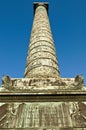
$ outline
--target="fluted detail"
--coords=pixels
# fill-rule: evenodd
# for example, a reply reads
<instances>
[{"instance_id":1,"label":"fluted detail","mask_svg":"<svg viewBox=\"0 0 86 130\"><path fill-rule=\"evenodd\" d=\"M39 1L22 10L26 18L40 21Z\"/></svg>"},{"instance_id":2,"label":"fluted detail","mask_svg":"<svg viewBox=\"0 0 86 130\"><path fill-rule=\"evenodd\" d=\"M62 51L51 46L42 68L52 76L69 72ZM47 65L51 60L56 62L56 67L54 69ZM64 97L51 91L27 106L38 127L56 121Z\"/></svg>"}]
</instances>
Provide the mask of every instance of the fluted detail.
<instances>
[{"instance_id":1,"label":"fluted detail","mask_svg":"<svg viewBox=\"0 0 86 130\"><path fill-rule=\"evenodd\" d=\"M56 58L56 54L54 46L54 42L53 40L51 31L48 17L47 10L45 6L45 4L42 4L38 3L35 10L34 20L32 30L30 42L28 53L26 66L25 73L24 77L35 78L39 77L42 78L42 77L45 78L53 77L55 78L59 76L59 72L58 63Z\"/></svg>"}]
</instances>

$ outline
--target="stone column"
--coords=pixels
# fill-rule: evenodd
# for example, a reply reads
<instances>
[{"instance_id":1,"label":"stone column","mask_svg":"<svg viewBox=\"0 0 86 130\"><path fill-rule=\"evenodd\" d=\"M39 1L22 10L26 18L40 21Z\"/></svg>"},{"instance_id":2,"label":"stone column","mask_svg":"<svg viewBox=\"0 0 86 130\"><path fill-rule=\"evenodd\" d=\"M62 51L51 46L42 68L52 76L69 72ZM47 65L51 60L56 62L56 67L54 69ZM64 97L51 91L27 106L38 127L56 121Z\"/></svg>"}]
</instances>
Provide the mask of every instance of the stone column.
<instances>
[{"instance_id":1,"label":"stone column","mask_svg":"<svg viewBox=\"0 0 86 130\"><path fill-rule=\"evenodd\" d=\"M56 54L55 50L54 43L50 27L48 16L47 9L48 11L48 4L46 3L35 3L34 6L34 18L32 30L31 35L29 47L28 53L26 66L25 71L24 77L27 78L56 78L61 75L59 73L58 63L56 58Z\"/></svg>"}]
</instances>

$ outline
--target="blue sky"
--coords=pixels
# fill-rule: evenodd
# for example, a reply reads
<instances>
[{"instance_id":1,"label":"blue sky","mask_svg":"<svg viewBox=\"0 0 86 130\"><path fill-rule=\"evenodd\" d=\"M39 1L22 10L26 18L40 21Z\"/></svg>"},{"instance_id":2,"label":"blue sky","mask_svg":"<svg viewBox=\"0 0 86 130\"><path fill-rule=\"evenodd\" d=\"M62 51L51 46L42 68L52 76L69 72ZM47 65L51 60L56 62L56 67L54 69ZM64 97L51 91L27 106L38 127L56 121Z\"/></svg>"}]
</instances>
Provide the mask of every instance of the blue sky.
<instances>
[{"instance_id":1,"label":"blue sky","mask_svg":"<svg viewBox=\"0 0 86 130\"><path fill-rule=\"evenodd\" d=\"M49 16L51 28L53 36L53 38L55 42L56 51L58 59L60 72L62 77L74 77L79 74L83 74L85 81L85 85L86 83L86 0L46 0L46 2L49 2ZM25 65L26 63L26 59L28 47L30 36L32 26L33 18L33 2L36 2L36 0L0 0L0 83L1 85L1 81L2 75L9 75L12 77L20 78L24 76ZM39 0L37 0L38 3ZM43 0L44 3L45 0Z\"/></svg>"}]
</instances>

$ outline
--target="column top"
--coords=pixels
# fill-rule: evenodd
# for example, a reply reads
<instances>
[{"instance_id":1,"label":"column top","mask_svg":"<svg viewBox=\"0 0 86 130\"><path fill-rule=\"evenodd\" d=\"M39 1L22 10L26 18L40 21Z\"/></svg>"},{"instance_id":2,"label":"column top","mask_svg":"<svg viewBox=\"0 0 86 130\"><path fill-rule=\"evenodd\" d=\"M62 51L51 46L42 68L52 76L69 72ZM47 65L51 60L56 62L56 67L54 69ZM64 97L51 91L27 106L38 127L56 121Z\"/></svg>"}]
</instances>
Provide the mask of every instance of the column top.
<instances>
[{"instance_id":1,"label":"column top","mask_svg":"<svg viewBox=\"0 0 86 130\"><path fill-rule=\"evenodd\" d=\"M49 6L48 2L35 2L33 3L34 9L34 13L35 15L35 11L38 6L40 6L40 5L45 7L47 11L48 14L48 6Z\"/></svg>"}]
</instances>

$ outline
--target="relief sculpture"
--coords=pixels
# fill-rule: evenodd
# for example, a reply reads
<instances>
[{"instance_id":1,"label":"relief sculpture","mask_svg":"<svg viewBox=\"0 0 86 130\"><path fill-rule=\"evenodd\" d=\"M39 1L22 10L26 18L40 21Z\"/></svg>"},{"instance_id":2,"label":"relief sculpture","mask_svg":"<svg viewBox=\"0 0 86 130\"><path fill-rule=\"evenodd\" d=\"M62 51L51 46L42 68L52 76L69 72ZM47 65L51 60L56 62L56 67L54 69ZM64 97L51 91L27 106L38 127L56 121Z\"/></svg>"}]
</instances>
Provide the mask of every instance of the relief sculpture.
<instances>
[{"instance_id":1,"label":"relief sculpture","mask_svg":"<svg viewBox=\"0 0 86 130\"><path fill-rule=\"evenodd\" d=\"M27 60L25 69L24 78L11 78L11 77L7 75L2 77L2 84L0 88L0 130L86 130L86 88L84 84L84 79L82 75L78 75L74 78L61 78L60 74L57 57L56 58L56 53L54 45L54 41L52 35L49 21L48 16L48 3L36 3L38 2L34 3L34 18L33 25L31 33L30 43L28 51Z\"/></svg>"},{"instance_id":2,"label":"relief sculpture","mask_svg":"<svg viewBox=\"0 0 86 130\"><path fill-rule=\"evenodd\" d=\"M0 107L0 128L36 128L43 127L41 128L56 127L54 128L63 127L86 127L86 111L85 113L86 106L86 102L61 102L53 103L55 102L48 103L50 102L43 103L39 103L39 102L37 103L17 103L1 104Z\"/></svg>"},{"instance_id":3,"label":"relief sculpture","mask_svg":"<svg viewBox=\"0 0 86 130\"><path fill-rule=\"evenodd\" d=\"M34 91L39 90L39 91L47 89L45 90L56 90L54 91L63 90L86 90L84 86L84 80L82 76L78 75L74 78L25 78L15 79L15 78L13 79L8 76L4 76L2 79L2 87L9 91L15 91L13 90L17 91L20 90L18 91L22 91L24 92L25 90Z\"/></svg>"},{"instance_id":4,"label":"relief sculpture","mask_svg":"<svg viewBox=\"0 0 86 130\"><path fill-rule=\"evenodd\" d=\"M71 116L72 117L73 125L76 126L86 127L86 104L85 103L77 102L75 103L73 103L73 108Z\"/></svg>"}]
</instances>

